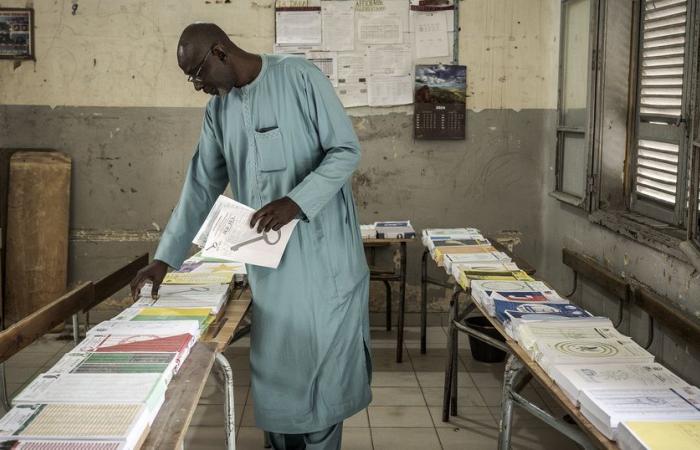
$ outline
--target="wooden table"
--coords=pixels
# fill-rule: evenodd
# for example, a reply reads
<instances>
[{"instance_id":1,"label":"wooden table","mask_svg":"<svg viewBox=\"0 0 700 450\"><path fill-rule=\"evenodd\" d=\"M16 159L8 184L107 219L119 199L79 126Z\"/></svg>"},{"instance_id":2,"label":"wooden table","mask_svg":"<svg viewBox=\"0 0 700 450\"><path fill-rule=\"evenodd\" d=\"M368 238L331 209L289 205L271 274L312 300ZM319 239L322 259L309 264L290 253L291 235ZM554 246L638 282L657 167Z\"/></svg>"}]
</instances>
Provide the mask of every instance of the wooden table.
<instances>
[{"instance_id":1,"label":"wooden table","mask_svg":"<svg viewBox=\"0 0 700 450\"><path fill-rule=\"evenodd\" d=\"M463 332L497 347L509 353L505 368L499 428L499 450L510 450L513 405L517 405L570 438L586 449L620 450L615 442L609 440L599 431L590 422L566 396L556 384L519 344L508 336L502 324L488 313L470 294L457 285L454 287L450 311L450 331L448 335L448 360L445 373L445 386L443 402L443 421L448 422L450 414L457 415L457 378L458 332ZM573 426L551 415L518 394L534 376L552 395L558 403L577 423L578 427ZM475 309L487 318L506 341L501 342L483 334L462 323L464 317ZM468 302L465 312L459 313L459 295L467 292Z\"/></svg>"},{"instance_id":2,"label":"wooden table","mask_svg":"<svg viewBox=\"0 0 700 450\"><path fill-rule=\"evenodd\" d=\"M370 250L370 280L384 282L386 289L386 329L391 331L391 286L389 283L394 281L399 282L399 307L397 325L397 337L396 362L402 362L404 332L405 312L406 282L406 265L407 255L406 244L416 238L411 238L381 239L375 238L373 239L363 239L363 244L365 248ZM374 266L375 260L375 252L376 248L396 246L398 245L398 253L394 259L394 267L391 269L382 269Z\"/></svg>"},{"instance_id":3,"label":"wooden table","mask_svg":"<svg viewBox=\"0 0 700 450\"><path fill-rule=\"evenodd\" d=\"M210 373L215 363L223 373L225 381L225 411L227 444L225 448L233 450L235 442L233 373L229 363L222 353L239 335L241 321L248 311L252 300L249 289L234 289L226 306L193 348L179 371L168 386L165 396L165 401L151 426L150 431L141 448L151 450L182 450L187 430Z\"/></svg>"}]
</instances>

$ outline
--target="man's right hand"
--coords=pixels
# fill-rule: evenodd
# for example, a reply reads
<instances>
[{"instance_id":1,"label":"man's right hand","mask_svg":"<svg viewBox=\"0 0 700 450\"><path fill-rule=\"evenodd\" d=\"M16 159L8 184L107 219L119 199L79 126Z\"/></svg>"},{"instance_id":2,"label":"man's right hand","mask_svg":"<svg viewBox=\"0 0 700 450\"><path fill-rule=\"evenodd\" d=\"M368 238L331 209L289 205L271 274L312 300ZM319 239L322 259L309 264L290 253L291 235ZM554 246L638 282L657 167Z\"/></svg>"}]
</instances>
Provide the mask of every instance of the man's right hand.
<instances>
[{"instance_id":1,"label":"man's right hand","mask_svg":"<svg viewBox=\"0 0 700 450\"><path fill-rule=\"evenodd\" d=\"M145 267L138 271L136 275L130 284L132 298L136 300L141 289L146 282L146 281L150 280L152 284L152 297L157 298L159 288L168 270L168 265L162 261L158 260L155 260Z\"/></svg>"}]
</instances>

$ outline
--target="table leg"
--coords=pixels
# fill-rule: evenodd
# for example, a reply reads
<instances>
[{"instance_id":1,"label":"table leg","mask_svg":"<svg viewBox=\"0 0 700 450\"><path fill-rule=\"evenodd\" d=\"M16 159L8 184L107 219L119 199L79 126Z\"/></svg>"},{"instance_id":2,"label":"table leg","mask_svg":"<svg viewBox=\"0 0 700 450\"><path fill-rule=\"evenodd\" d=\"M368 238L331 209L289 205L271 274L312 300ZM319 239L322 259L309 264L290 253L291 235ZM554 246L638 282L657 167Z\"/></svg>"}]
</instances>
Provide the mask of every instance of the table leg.
<instances>
[{"instance_id":1,"label":"table leg","mask_svg":"<svg viewBox=\"0 0 700 450\"><path fill-rule=\"evenodd\" d=\"M77 347L80 341L79 322L79 318L77 313L72 316L73 337L74 343Z\"/></svg>"},{"instance_id":2,"label":"table leg","mask_svg":"<svg viewBox=\"0 0 700 450\"><path fill-rule=\"evenodd\" d=\"M513 402L511 393L518 390L522 377L522 372L524 369L524 365L518 358L511 354L507 360L504 373L504 379L502 391L501 414L499 425L499 437L498 450L510 450Z\"/></svg>"},{"instance_id":3,"label":"table leg","mask_svg":"<svg viewBox=\"0 0 700 450\"><path fill-rule=\"evenodd\" d=\"M382 280L385 286L386 296L386 330L391 332L392 310L392 290L391 283L386 280Z\"/></svg>"},{"instance_id":4,"label":"table leg","mask_svg":"<svg viewBox=\"0 0 700 450\"><path fill-rule=\"evenodd\" d=\"M422 355L426 353L427 309L427 258L429 254L427 249L422 253L421 266L421 314L420 337L420 351Z\"/></svg>"},{"instance_id":5,"label":"table leg","mask_svg":"<svg viewBox=\"0 0 700 450\"><path fill-rule=\"evenodd\" d=\"M406 261L407 257L406 252L406 243L401 241L400 246L400 295L399 302L398 321L397 325L398 329L397 336L397 350L396 359L398 363L402 362L404 331L405 307L406 285Z\"/></svg>"},{"instance_id":6,"label":"table leg","mask_svg":"<svg viewBox=\"0 0 700 450\"><path fill-rule=\"evenodd\" d=\"M452 336L451 337L453 343L452 346L452 352L450 356L452 360L452 368L453 372L451 378L452 382L450 404L451 411L452 415L457 415L458 384L459 364L458 352L459 348L459 332L456 326L452 326L451 329ZM453 310L452 314L454 322L459 320L459 296L461 291L455 287L453 298L454 301L451 304Z\"/></svg>"},{"instance_id":7,"label":"table leg","mask_svg":"<svg viewBox=\"0 0 700 450\"><path fill-rule=\"evenodd\" d=\"M5 368L5 364L0 362L0 397L1 395L0 402L5 412L9 411L11 408L9 401L7 389Z\"/></svg>"},{"instance_id":8,"label":"table leg","mask_svg":"<svg viewBox=\"0 0 700 450\"><path fill-rule=\"evenodd\" d=\"M224 377L225 405L225 418L226 450L235 450L235 420L233 374L230 364L225 356L222 353L216 352L215 359L220 370Z\"/></svg>"},{"instance_id":9,"label":"table leg","mask_svg":"<svg viewBox=\"0 0 700 450\"><path fill-rule=\"evenodd\" d=\"M454 384L453 379L455 371L455 360L453 356L454 340L456 334L454 331L454 320L456 316L455 309L455 303L456 299L459 295L459 287L455 286L450 300L449 319L449 326L447 340L447 352L443 398L442 422L449 422L450 412L450 405L452 396L452 392Z\"/></svg>"}]
</instances>

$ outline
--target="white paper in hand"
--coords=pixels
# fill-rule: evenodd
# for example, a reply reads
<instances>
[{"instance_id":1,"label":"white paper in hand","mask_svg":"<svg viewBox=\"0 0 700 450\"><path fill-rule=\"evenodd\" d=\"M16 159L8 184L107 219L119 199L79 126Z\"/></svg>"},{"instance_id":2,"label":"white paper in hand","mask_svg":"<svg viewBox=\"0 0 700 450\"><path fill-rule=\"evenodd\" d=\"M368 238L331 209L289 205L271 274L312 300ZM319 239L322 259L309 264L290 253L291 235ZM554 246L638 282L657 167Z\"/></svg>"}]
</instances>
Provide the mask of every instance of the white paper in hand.
<instances>
[{"instance_id":1,"label":"white paper in hand","mask_svg":"<svg viewBox=\"0 0 700 450\"><path fill-rule=\"evenodd\" d=\"M193 242L203 248L202 256L207 257L224 259L273 268L277 268L293 230L299 220L293 220L279 230L260 233L249 227L250 219L255 210L247 206L226 197L220 195Z\"/></svg>"}]
</instances>

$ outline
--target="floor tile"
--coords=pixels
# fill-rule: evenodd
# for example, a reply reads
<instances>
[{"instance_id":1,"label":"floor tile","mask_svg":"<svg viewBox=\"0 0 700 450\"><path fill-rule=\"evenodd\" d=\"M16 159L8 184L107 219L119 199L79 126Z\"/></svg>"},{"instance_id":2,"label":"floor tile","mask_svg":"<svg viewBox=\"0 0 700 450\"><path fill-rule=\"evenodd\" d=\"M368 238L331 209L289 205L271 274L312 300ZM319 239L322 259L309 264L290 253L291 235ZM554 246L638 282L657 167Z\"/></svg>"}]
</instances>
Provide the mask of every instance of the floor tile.
<instances>
[{"instance_id":1,"label":"floor tile","mask_svg":"<svg viewBox=\"0 0 700 450\"><path fill-rule=\"evenodd\" d=\"M400 407L392 406L370 406L368 409L370 426L373 427L432 427L433 425L431 417L427 407L411 406Z\"/></svg>"},{"instance_id":2,"label":"floor tile","mask_svg":"<svg viewBox=\"0 0 700 450\"><path fill-rule=\"evenodd\" d=\"M374 370L372 374L372 387L419 387L415 372L410 371L400 372L388 372L378 371Z\"/></svg>"},{"instance_id":3,"label":"floor tile","mask_svg":"<svg viewBox=\"0 0 700 450\"><path fill-rule=\"evenodd\" d=\"M444 369L439 371L419 371L415 372L419 385L424 388L428 387L438 387L442 388L444 386L445 378ZM472 380L468 373L458 373L458 386L473 386Z\"/></svg>"},{"instance_id":4,"label":"floor tile","mask_svg":"<svg viewBox=\"0 0 700 450\"><path fill-rule=\"evenodd\" d=\"M398 449L405 450L441 450L441 446L435 428L430 427L428 428L371 428L374 450L394 450Z\"/></svg>"},{"instance_id":5,"label":"floor tile","mask_svg":"<svg viewBox=\"0 0 700 450\"><path fill-rule=\"evenodd\" d=\"M451 428L455 427L468 428L493 426L497 424L489 408L485 407L471 406L462 406L458 405L458 414L455 416L450 416L449 422L442 422L442 406L432 406L428 408L436 428Z\"/></svg>"},{"instance_id":6,"label":"floor tile","mask_svg":"<svg viewBox=\"0 0 700 450\"><path fill-rule=\"evenodd\" d=\"M342 438L341 450L372 450L372 440L369 428L348 428L344 426Z\"/></svg>"},{"instance_id":7,"label":"floor tile","mask_svg":"<svg viewBox=\"0 0 700 450\"><path fill-rule=\"evenodd\" d=\"M476 388L467 386L468 387L458 387L458 405L471 406L487 406L479 392ZM442 406L443 402L444 390L441 386L440 388L422 388L425 399L428 406Z\"/></svg>"},{"instance_id":8,"label":"floor tile","mask_svg":"<svg viewBox=\"0 0 700 450\"><path fill-rule=\"evenodd\" d=\"M368 428L369 426L368 416L367 409L363 409L354 415L344 421L344 428Z\"/></svg>"},{"instance_id":9,"label":"floor tile","mask_svg":"<svg viewBox=\"0 0 700 450\"><path fill-rule=\"evenodd\" d=\"M498 433L497 429L494 425L493 427L465 428L438 428L437 431L443 450L462 450L466 449L473 450L493 450L497 448Z\"/></svg>"},{"instance_id":10,"label":"floor tile","mask_svg":"<svg viewBox=\"0 0 700 450\"><path fill-rule=\"evenodd\" d=\"M264 442L263 431L255 427L241 427L238 431L236 441L237 449L244 450L264 450ZM223 447L223 442L219 440L217 450L221 450ZM185 446L186 449L199 450L199 447L193 447Z\"/></svg>"},{"instance_id":11,"label":"floor tile","mask_svg":"<svg viewBox=\"0 0 700 450\"><path fill-rule=\"evenodd\" d=\"M425 406L426 404L422 391L419 387L372 387L372 399L371 406Z\"/></svg>"},{"instance_id":12,"label":"floor tile","mask_svg":"<svg viewBox=\"0 0 700 450\"><path fill-rule=\"evenodd\" d=\"M223 448L226 437L225 432L223 427L203 427L191 426L188 430L185 439L184 448L188 449L205 450L219 450ZM240 446L239 448L256 448L254 447Z\"/></svg>"}]
</instances>

